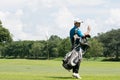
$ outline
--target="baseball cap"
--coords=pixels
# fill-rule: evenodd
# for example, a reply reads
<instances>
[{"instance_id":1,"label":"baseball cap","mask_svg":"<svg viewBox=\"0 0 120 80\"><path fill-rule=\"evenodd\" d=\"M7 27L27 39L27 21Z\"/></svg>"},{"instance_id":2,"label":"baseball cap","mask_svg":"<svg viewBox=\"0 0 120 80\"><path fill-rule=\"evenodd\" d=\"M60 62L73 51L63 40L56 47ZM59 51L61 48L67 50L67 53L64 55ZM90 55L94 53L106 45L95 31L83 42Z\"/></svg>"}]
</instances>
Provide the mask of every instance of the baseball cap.
<instances>
[{"instance_id":1,"label":"baseball cap","mask_svg":"<svg viewBox=\"0 0 120 80\"><path fill-rule=\"evenodd\" d=\"M74 18L74 23L83 23L83 21L78 18L76 18L75 20Z\"/></svg>"}]
</instances>

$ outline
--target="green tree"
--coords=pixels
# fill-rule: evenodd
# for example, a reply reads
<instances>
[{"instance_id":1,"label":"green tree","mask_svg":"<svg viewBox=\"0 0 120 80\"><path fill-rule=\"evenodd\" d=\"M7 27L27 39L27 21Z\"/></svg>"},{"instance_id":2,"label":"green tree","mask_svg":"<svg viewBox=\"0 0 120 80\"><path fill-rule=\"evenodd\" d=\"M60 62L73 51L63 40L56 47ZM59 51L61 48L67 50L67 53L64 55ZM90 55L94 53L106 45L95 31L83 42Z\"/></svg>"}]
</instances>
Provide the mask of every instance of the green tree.
<instances>
[{"instance_id":1,"label":"green tree","mask_svg":"<svg viewBox=\"0 0 120 80\"><path fill-rule=\"evenodd\" d=\"M10 58L8 57L17 58L27 58L25 57L29 58L30 57L30 53L29 50L31 47L32 42L30 41L13 41L15 42L7 43L4 48L4 52L2 54L3 57L7 57Z\"/></svg>"},{"instance_id":2,"label":"green tree","mask_svg":"<svg viewBox=\"0 0 120 80\"><path fill-rule=\"evenodd\" d=\"M35 59L37 59L41 56L42 58L43 52L42 52L44 45L42 43L38 42L34 42L32 45L31 49L30 50L31 55L32 54Z\"/></svg>"},{"instance_id":3,"label":"green tree","mask_svg":"<svg viewBox=\"0 0 120 80\"><path fill-rule=\"evenodd\" d=\"M58 49L59 46L62 39L56 35L53 35L49 38L48 43L48 52L50 57L58 57L59 54Z\"/></svg>"},{"instance_id":4,"label":"green tree","mask_svg":"<svg viewBox=\"0 0 120 80\"><path fill-rule=\"evenodd\" d=\"M86 59L87 58L95 57L93 58L95 59L100 56L103 55L103 44L96 39L94 38L93 38L89 41L90 47L85 55Z\"/></svg>"},{"instance_id":5,"label":"green tree","mask_svg":"<svg viewBox=\"0 0 120 80\"><path fill-rule=\"evenodd\" d=\"M11 42L12 40L11 34L10 34L9 30L5 28L2 26L2 22L0 20L0 43Z\"/></svg>"},{"instance_id":6,"label":"green tree","mask_svg":"<svg viewBox=\"0 0 120 80\"><path fill-rule=\"evenodd\" d=\"M4 51L5 43L7 43L12 42L12 38L8 29L4 28L1 21L0 19L0 55L1 57Z\"/></svg>"},{"instance_id":7,"label":"green tree","mask_svg":"<svg viewBox=\"0 0 120 80\"><path fill-rule=\"evenodd\" d=\"M1 44L0 46L0 57L2 57L2 55L4 48Z\"/></svg>"},{"instance_id":8,"label":"green tree","mask_svg":"<svg viewBox=\"0 0 120 80\"><path fill-rule=\"evenodd\" d=\"M66 38L62 40L60 45L59 48L59 56L64 57L66 53L68 53L71 49L71 45L69 37Z\"/></svg>"},{"instance_id":9,"label":"green tree","mask_svg":"<svg viewBox=\"0 0 120 80\"><path fill-rule=\"evenodd\" d=\"M115 59L119 59L120 53L120 29L116 29L118 30L112 30L105 33L99 34L99 36L97 37L99 41L101 41L104 45L104 55L107 56L115 57Z\"/></svg>"}]
</instances>

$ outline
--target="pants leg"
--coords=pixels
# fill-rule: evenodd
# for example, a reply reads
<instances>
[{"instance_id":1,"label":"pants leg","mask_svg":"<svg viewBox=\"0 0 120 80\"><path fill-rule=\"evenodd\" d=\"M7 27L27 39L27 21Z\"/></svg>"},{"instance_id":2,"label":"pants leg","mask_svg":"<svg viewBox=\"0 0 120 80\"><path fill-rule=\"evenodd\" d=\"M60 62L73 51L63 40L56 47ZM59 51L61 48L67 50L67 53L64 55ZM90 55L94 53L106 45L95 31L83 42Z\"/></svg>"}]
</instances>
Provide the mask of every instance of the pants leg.
<instances>
[{"instance_id":1,"label":"pants leg","mask_svg":"<svg viewBox=\"0 0 120 80\"><path fill-rule=\"evenodd\" d=\"M73 67L73 73L79 73L79 69L81 61L81 60L76 64L77 65Z\"/></svg>"}]
</instances>

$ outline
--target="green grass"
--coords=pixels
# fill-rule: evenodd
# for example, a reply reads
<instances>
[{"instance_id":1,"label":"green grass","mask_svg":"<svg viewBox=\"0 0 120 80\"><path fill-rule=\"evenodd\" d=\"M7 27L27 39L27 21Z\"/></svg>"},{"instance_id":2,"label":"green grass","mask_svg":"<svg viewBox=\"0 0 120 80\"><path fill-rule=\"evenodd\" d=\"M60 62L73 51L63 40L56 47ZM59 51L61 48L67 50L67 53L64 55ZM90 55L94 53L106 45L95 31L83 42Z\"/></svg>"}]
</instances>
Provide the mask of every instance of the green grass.
<instances>
[{"instance_id":1,"label":"green grass","mask_svg":"<svg viewBox=\"0 0 120 80\"><path fill-rule=\"evenodd\" d=\"M69 72L67 71L61 66L62 62L58 60L35 60L19 59L0 59L0 80L77 80L74 78L72 78L72 72ZM120 80L120 62L108 62L92 61L83 61L81 65L80 72L82 79L83 80Z\"/></svg>"}]
</instances>

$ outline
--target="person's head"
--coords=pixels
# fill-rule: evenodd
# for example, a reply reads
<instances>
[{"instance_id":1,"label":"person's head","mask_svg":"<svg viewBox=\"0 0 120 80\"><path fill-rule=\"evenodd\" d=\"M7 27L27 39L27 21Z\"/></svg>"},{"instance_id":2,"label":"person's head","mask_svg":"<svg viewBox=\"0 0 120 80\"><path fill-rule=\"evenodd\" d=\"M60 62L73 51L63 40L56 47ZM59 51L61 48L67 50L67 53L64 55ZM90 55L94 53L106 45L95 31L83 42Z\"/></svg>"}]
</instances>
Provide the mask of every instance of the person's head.
<instances>
[{"instance_id":1,"label":"person's head","mask_svg":"<svg viewBox=\"0 0 120 80\"><path fill-rule=\"evenodd\" d=\"M81 23L82 23L84 22L79 19L75 19L74 21L74 25L77 27L80 27Z\"/></svg>"}]
</instances>

